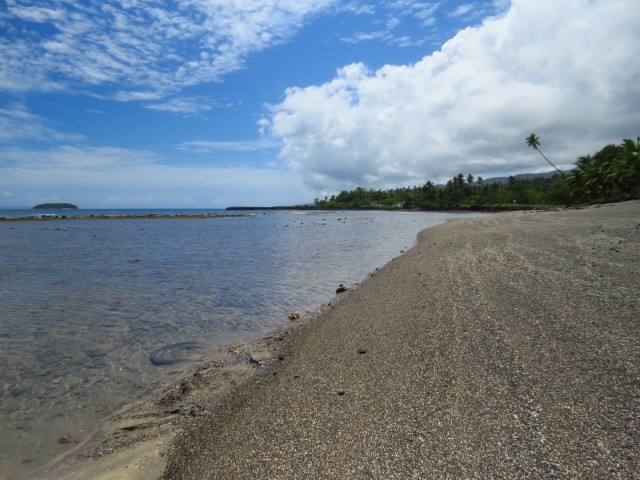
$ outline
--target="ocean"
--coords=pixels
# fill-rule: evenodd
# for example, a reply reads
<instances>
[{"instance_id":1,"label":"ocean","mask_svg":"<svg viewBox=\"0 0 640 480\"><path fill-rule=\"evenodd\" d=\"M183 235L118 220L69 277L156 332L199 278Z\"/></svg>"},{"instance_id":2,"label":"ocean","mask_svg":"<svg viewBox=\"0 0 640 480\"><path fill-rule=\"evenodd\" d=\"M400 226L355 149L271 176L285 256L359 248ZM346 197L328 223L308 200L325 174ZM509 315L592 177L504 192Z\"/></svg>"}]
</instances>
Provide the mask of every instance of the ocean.
<instances>
[{"instance_id":1,"label":"ocean","mask_svg":"<svg viewBox=\"0 0 640 480\"><path fill-rule=\"evenodd\" d=\"M228 211L198 210L68 210L60 211L0 210L0 217L46 214L67 215L65 220L22 222L0 222L0 471L13 477L42 465L70 448L59 440L67 435L80 439L106 416L126 404L139 400L176 378L185 367L207 360L207 353L224 345L255 339L288 322L287 315L295 310L303 313L331 300L340 282L352 287L373 271L415 244L418 231L453 218L476 217L482 214L366 211L267 211L241 212L252 216L202 219L74 219L73 215L224 214ZM167 361L159 353L181 343L196 346Z\"/></svg>"}]
</instances>

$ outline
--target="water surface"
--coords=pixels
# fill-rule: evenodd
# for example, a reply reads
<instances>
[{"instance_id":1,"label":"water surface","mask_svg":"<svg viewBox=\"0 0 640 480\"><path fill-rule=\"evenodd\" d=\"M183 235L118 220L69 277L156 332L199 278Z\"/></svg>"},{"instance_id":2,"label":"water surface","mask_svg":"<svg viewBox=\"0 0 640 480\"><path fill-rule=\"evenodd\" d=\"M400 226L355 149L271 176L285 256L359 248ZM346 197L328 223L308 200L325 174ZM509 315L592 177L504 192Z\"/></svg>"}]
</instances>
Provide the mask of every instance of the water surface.
<instances>
[{"instance_id":1,"label":"water surface","mask_svg":"<svg viewBox=\"0 0 640 480\"><path fill-rule=\"evenodd\" d=\"M11 475L37 467L70 447L58 440L63 437L82 438L101 418L125 404L141 398L170 381L187 363L205 360L208 349L260 335L287 322L288 312L310 310L331 299L339 283L351 285L364 279L368 273L415 244L418 231L461 214L390 212L274 212L256 212L256 217L195 220L59 220L47 222L2 222L0 231L0 470ZM199 347L176 352L171 346L177 343ZM173 360L164 363L157 358Z\"/></svg>"}]
</instances>

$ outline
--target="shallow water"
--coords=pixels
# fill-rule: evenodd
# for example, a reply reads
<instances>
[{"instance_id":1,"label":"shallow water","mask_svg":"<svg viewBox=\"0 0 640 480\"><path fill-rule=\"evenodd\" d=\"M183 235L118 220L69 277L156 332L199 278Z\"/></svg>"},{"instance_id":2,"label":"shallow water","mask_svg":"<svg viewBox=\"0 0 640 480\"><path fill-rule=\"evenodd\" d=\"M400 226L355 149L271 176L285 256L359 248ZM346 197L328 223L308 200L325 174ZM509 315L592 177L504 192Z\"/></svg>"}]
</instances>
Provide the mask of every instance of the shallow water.
<instances>
[{"instance_id":1,"label":"shallow water","mask_svg":"<svg viewBox=\"0 0 640 480\"><path fill-rule=\"evenodd\" d=\"M256 337L287 322L287 314L295 310L304 312L332 299L338 283L355 284L369 273L414 244L419 230L462 215L434 213L380 212L276 212L258 212L255 217L199 220L72 220L0 223L0 471L13 474L35 468L69 448L60 438L81 439L101 418L125 404L143 397L166 383L188 364L204 360L213 347Z\"/></svg>"}]
</instances>

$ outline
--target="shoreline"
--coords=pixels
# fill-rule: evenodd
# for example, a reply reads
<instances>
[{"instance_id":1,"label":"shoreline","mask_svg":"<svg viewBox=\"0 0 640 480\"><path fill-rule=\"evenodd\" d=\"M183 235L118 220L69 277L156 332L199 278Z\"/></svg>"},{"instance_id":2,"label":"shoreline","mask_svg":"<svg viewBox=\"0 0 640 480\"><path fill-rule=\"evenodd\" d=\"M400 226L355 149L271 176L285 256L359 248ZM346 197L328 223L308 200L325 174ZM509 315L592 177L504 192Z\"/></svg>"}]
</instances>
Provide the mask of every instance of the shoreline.
<instances>
[{"instance_id":1,"label":"shoreline","mask_svg":"<svg viewBox=\"0 0 640 480\"><path fill-rule=\"evenodd\" d=\"M139 446L108 455L78 456L54 464L43 478L157 478L164 469L164 478L254 478L267 475L283 478L320 475L329 478L377 478L541 475L576 476L612 474L628 479L639 473L637 438L632 440L640 410L635 383L639 377L637 326L630 323L638 301L623 295L638 284L640 201L572 210L505 213L481 219L452 221L421 231L417 245L317 312L248 347L238 347L250 367L263 375L235 371L223 362L194 367L189 376L147 401L155 404L170 397L179 403L191 395L206 407L174 424L177 411L155 429L179 436L170 443L166 436L143 439ZM150 418L144 408L114 420L123 421L115 432L143 432L132 419ZM214 380L226 376L230 381L222 388Z\"/></svg>"},{"instance_id":2,"label":"shoreline","mask_svg":"<svg viewBox=\"0 0 640 480\"><path fill-rule=\"evenodd\" d=\"M81 439L70 436L65 443L75 444L73 448L51 460L44 466L25 474L24 478L43 479L99 479L118 478L155 479L160 475L164 466L163 458L166 447L178 430L191 420L209 412L203 404L215 403L228 392L254 376L272 360L278 344L284 340L279 332L288 330L291 326L284 326L256 339L252 335L246 338L247 342L222 346L211 351L206 361L186 364L173 381L140 399L127 404L98 421L94 429Z\"/></svg>"},{"instance_id":3,"label":"shoreline","mask_svg":"<svg viewBox=\"0 0 640 480\"><path fill-rule=\"evenodd\" d=\"M231 211L276 211L280 210L336 212L339 211L381 211L404 212L432 212L436 213L440 212L477 213L489 213L519 211L544 211L569 208L584 208L584 205L569 206L561 205L527 205L519 204L517 205L461 205L439 206L431 208L417 208L362 206L363 207L345 206L333 206L335 207L306 205L288 206L254 207L248 206L234 206L228 207L224 210Z\"/></svg>"},{"instance_id":4,"label":"shoreline","mask_svg":"<svg viewBox=\"0 0 640 480\"><path fill-rule=\"evenodd\" d=\"M62 389L55 390L56 386L65 384L58 382L52 385L52 393L45 398L51 404L57 398L64 399L58 403L61 413L45 424L46 428L39 430L37 418L20 423L16 429L20 438L15 438L8 427L5 444L17 454L5 455L7 468L14 472L35 471L52 458L58 458L85 438L97 423L122 406L147 395L172 382L176 377L176 372L193 363L178 362L169 367L163 366L163 360L156 353L169 358L199 359L206 361L208 352L222 345L236 342L235 336L245 335L245 325L250 331L250 337L255 338L273 328L288 323L287 315L297 309L302 313L330 300L340 281L352 286L365 278L373 267L378 267L414 244L418 231L433 223L455 215L411 214L407 215L381 214L341 213L324 218L288 215L260 216L250 225L239 219L231 224L219 225L215 231L226 232L235 231L244 238L238 238L238 247L244 254L232 263L253 266L236 268L227 275L220 273L228 267L204 269L197 284L193 284L194 295L190 293L192 282L197 280L189 272L197 271L210 255L192 256L184 268L173 260L193 251L203 252L203 245L210 245L214 263L218 266L218 258L224 259L226 254L214 254L218 235L207 235L202 242L190 242L177 251L168 250L166 259L158 263L151 260L162 257L156 254L155 245L164 245L164 242L148 241L144 232L129 236L128 222L124 222L112 232L124 234L134 242L136 254L122 250L124 262L116 261L125 265L131 262L132 266L125 269L143 275L148 265L174 265L175 276L168 277L165 290L171 295L175 290L176 298L146 299L137 318L148 319L160 328L154 331L142 324L141 336L132 337L133 343L147 348L124 349L129 340L121 341L117 335L113 342L87 338L88 343L95 343L102 352L106 352L105 361L125 358L131 362L114 372L119 381L110 389L95 382L109 385L110 381L106 375L104 381L97 380L102 376L102 370L85 370L84 365L93 365L92 356L86 363L84 350L78 355L80 371L74 378L79 378L83 372L87 371L87 382L81 381L82 390L76 388L68 399L62 390L62 397L53 396ZM7 239L19 238L20 232L32 231L39 225L57 237L54 226L70 232L69 239L60 239L60 245L72 244L76 239L88 241L80 244L82 254L76 253L76 257L86 259L93 258L93 249L98 250L98 256L103 259L99 265L109 265L113 258L118 259L119 255L104 255L100 253L112 249L92 246L105 244L107 237L98 233L103 229L111 230L110 222L97 222L104 226L93 226L79 222L67 222L63 224L34 224L26 230L18 228L17 235L9 232L11 224L6 224ZM203 338L196 332L176 338L158 333L172 326L173 318L167 317L168 324L161 324L146 313L150 310L161 314L176 312L177 318L188 320L202 318L214 323L211 329L204 329ZM280 257L265 256L251 247L257 243L246 240L260 231L272 232L275 243L267 238L257 244L282 246ZM227 279L222 287L231 286L233 299L212 300L215 296L203 297L201 292L216 292L219 278ZM237 304L236 298L249 300L241 305L226 320L219 312L225 313L224 309L218 310L218 305ZM167 231L182 231L181 222L175 221L165 227L158 224L149 238ZM222 327L222 332L211 335L209 331L218 331L218 319L223 319L229 326L240 325L236 332L226 333ZM184 347L185 355L181 355L182 347L174 348L174 342L184 342L195 339L198 348ZM46 265L64 264L66 256L54 254ZM240 289L244 290L245 281L249 288L256 287L257 297L247 297ZM121 290L124 298L128 298L129 292L136 296L137 287L121 289L114 290L117 296ZM186 233L204 232L195 220ZM138 249L137 245L147 245L153 248L148 257ZM388 225L403 225L404 232L394 233ZM349 260L345 252L354 251L362 258ZM97 391L103 392L93 402L87 394ZM212 305L214 309L210 312L201 309L197 305ZM95 292L99 296L111 304L111 299L102 292ZM30 375L22 375L15 380L16 386ZM167 246L174 244L172 237L165 236ZM136 281L142 292L146 292L148 288ZM125 310L126 316L135 321L131 311ZM96 368L101 369L104 363L101 356ZM20 268L20 263L13 257L14 268ZM39 300L45 309L51 302ZM326 247L327 263L321 260ZM362 231L381 234L368 234L362 239ZM294 281L296 277L300 279L300 290ZM97 233L99 240L94 242L92 233ZM150 226L155 222L132 222L141 224L146 223ZM341 251L334 249L333 244L339 245ZM37 450L30 446L38 441ZM69 337L75 336L74 331L69 330ZM83 410L74 410L76 403ZM29 432L32 423L36 425L35 429ZM273 262L277 258L283 258L282 262ZM309 276L298 273L307 270ZM203 312L194 317L191 312ZM9 420L14 422L17 416L13 415ZM132 326L137 330L139 325L135 322ZM84 285L76 285L80 292ZM40 376L45 385L49 381ZM259 265L275 267L265 269ZM153 385L152 389L144 387L149 384ZM234 247L227 252L237 252ZM252 272L249 277L242 272ZM184 243L184 236L177 242ZM381 243L380 238L390 239ZM24 397L28 402L33 396ZM356 221L352 226L348 219ZM336 265L333 270L327 265ZM128 277L140 278L137 274ZM152 278L148 285L155 284ZM137 303L132 297L132 306ZM186 238L197 238L196 234ZM335 242L326 238L337 238ZM165 266L162 271L170 271ZM129 303L117 301L121 305ZM39 299L47 298L43 295Z\"/></svg>"},{"instance_id":5,"label":"shoreline","mask_svg":"<svg viewBox=\"0 0 640 480\"><path fill-rule=\"evenodd\" d=\"M255 217L255 214L217 214L212 213L208 214L153 214L115 214L111 215L105 214L75 215L53 214L35 214L31 216L11 217L6 217L0 216L0 222L46 221L65 220L151 220L178 219L213 219L222 218Z\"/></svg>"},{"instance_id":6,"label":"shoreline","mask_svg":"<svg viewBox=\"0 0 640 480\"><path fill-rule=\"evenodd\" d=\"M87 436L79 440L71 438L69 443L76 443L74 447L48 462L44 466L17 478L49 480L83 479L102 480L114 479L123 480L154 480L160 477L166 465L166 456L169 446L178 433L200 417L210 414L212 408L224 402L227 396L258 376L265 374L281 361L280 351L284 349L292 332L319 319L348 295L352 288L348 288L345 292L338 294L327 302L303 314L292 312L293 318L289 318L289 323L259 335L247 335L244 342L226 345L213 350L206 361L187 365L174 381L139 400L129 403L103 418ZM366 279L352 287L357 288Z\"/></svg>"}]
</instances>

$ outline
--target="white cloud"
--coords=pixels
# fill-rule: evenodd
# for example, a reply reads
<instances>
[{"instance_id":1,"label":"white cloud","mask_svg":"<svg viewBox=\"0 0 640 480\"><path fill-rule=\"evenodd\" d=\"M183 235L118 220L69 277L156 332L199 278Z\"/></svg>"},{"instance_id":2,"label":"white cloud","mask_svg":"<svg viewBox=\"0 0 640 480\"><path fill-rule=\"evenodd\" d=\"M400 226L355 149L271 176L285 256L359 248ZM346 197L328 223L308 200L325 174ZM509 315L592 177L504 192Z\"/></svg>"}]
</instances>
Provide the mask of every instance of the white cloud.
<instances>
[{"instance_id":1,"label":"white cloud","mask_svg":"<svg viewBox=\"0 0 640 480\"><path fill-rule=\"evenodd\" d=\"M19 5L14 2L9 1L10 10L12 14L19 18L29 21L40 23L44 23L48 21L57 20L63 20L66 16L66 12L63 10L59 10L51 8L29 7Z\"/></svg>"},{"instance_id":2,"label":"white cloud","mask_svg":"<svg viewBox=\"0 0 640 480\"><path fill-rule=\"evenodd\" d=\"M376 17L373 21L375 26L366 31L358 31L342 38L343 42L354 44L369 41L376 41L402 47L417 46L423 45L427 40L420 28L418 35L406 27L407 20L416 21L423 27L430 27L436 23L435 13L439 7L439 2L424 2L413 0L394 0L381 2L376 8L386 16L383 28L378 25L382 22ZM342 7L339 11L357 14L366 14L373 15L376 11L375 6L350 3ZM411 31L411 35L406 33Z\"/></svg>"},{"instance_id":3,"label":"white cloud","mask_svg":"<svg viewBox=\"0 0 640 480\"><path fill-rule=\"evenodd\" d=\"M276 148L280 146L280 142L272 140L256 140L254 141L190 141L181 143L178 148L182 150L190 151L196 153L209 153L217 151L235 151L248 152Z\"/></svg>"},{"instance_id":4,"label":"white cloud","mask_svg":"<svg viewBox=\"0 0 640 480\"><path fill-rule=\"evenodd\" d=\"M300 180L288 173L277 169L263 168L201 166L170 164L153 152L115 148L79 147L64 146L47 150L36 150L13 147L0 149L0 191L11 192L11 196L3 195L4 199L14 205L27 205L53 199L63 199L84 207L199 207L220 208L232 205L253 205L292 204L305 202L312 198L311 194L306 196Z\"/></svg>"},{"instance_id":5,"label":"white cloud","mask_svg":"<svg viewBox=\"0 0 640 480\"><path fill-rule=\"evenodd\" d=\"M364 14L369 15L373 15L375 12L375 6L370 4L358 2L359 1L351 1L339 6L338 11L342 12L346 12L360 15Z\"/></svg>"},{"instance_id":6,"label":"white cloud","mask_svg":"<svg viewBox=\"0 0 640 480\"><path fill-rule=\"evenodd\" d=\"M73 135L62 133L48 126L45 119L37 115L30 113L22 104L14 104L4 108L0 108L0 143L14 142L22 140L41 141L81 141L84 137L80 135Z\"/></svg>"},{"instance_id":7,"label":"white cloud","mask_svg":"<svg viewBox=\"0 0 640 480\"><path fill-rule=\"evenodd\" d=\"M397 44L400 46L407 46L415 44L414 40L407 36L399 36L395 30L401 23L396 17L390 17L387 20L383 28L367 32L357 32L347 37L343 37L343 42L355 44L367 41L379 41L391 44Z\"/></svg>"},{"instance_id":8,"label":"white cloud","mask_svg":"<svg viewBox=\"0 0 640 480\"><path fill-rule=\"evenodd\" d=\"M27 0L10 0L6 11L0 18L0 90L47 90L77 87L88 89L119 85L122 91L115 95L122 100L137 99L140 93L159 98L187 86L218 80L224 75L242 68L246 57L286 40L304 25L310 17L332 5L337 0L239 0L232 2L216 0L180 0L168 3L123 1L101 2L76 2L49 0L40 1L38 7L32 7Z\"/></svg>"},{"instance_id":9,"label":"white cloud","mask_svg":"<svg viewBox=\"0 0 640 480\"><path fill-rule=\"evenodd\" d=\"M213 105L210 99L198 98L173 98L163 102L145 105L145 108L157 111L163 111L185 116L195 116L212 109Z\"/></svg>"},{"instance_id":10,"label":"white cloud","mask_svg":"<svg viewBox=\"0 0 640 480\"><path fill-rule=\"evenodd\" d=\"M471 3L466 3L468 4L462 4L458 6L458 7L447 15L454 18L466 15L473 11L475 9L475 5Z\"/></svg>"},{"instance_id":11,"label":"white cloud","mask_svg":"<svg viewBox=\"0 0 640 480\"><path fill-rule=\"evenodd\" d=\"M395 0L388 3L389 8L393 10L399 14L412 16L422 21L426 25L432 25L435 21L434 15L436 11L440 7L440 2L425 2L413 0Z\"/></svg>"},{"instance_id":12,"label":"white cloud","mask_svg":"<svg viewBox=\"0 0 640 480\"><path fill-rule=\"evenodd\" d=\"M438 51L412 66L386 66L373 73L358 63L340 69L335 79L323 85L287 89L285 100L274 108L270 119L272 133L284 141L280 156L304 176L307 184L319 191L335 191L356 186L387 187L433 180L442 181L460 172L484 175L548 170L548 166L525 145L524 138L534 130L541 138L544 151L559 165L569 168L578 156L593 152L606 144L640 134L640 107L637 89L640 67L638 60L640 12L633 0L573 0L559 3L554 0L514 0L503 17L487 19L481 26L461 31Z\"/></svg>"}]
</instances>

